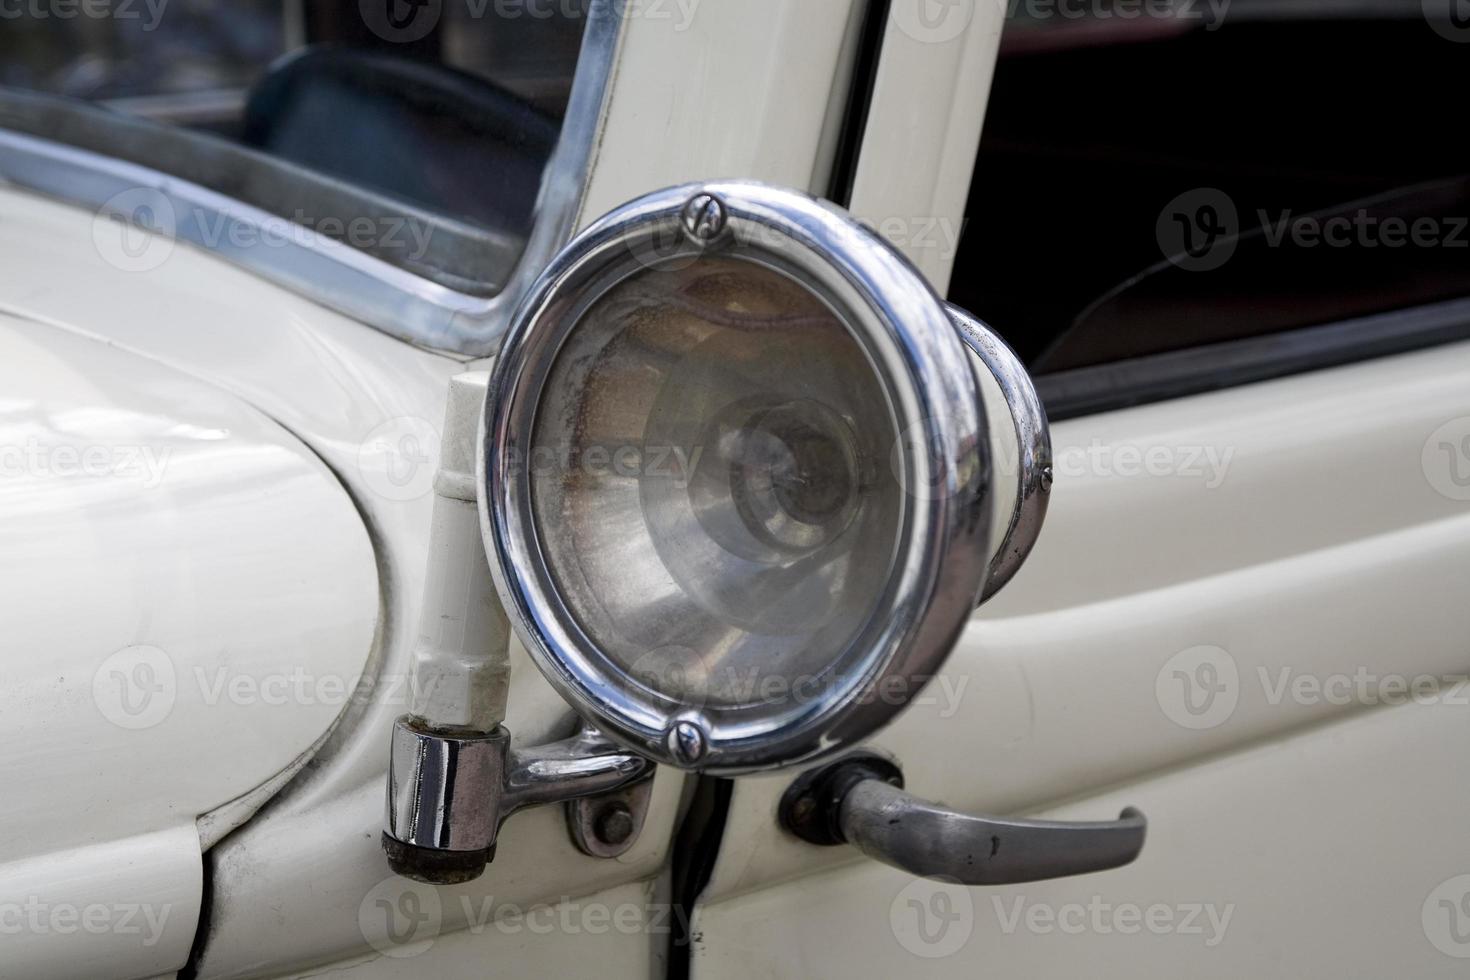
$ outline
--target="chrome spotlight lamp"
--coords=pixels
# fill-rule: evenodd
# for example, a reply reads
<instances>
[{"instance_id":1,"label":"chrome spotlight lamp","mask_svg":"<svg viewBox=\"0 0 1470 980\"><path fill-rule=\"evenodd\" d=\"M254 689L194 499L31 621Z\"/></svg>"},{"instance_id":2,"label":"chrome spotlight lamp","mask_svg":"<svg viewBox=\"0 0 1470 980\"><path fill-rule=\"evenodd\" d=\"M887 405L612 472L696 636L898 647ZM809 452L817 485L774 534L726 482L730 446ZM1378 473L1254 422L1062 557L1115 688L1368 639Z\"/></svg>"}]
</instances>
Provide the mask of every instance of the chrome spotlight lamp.
<instances>
[{"instance_id":1,"label":"chrome spotlight lamp","mask_svg":"<svg viewBox=\"0 0 1470 980\"><path fill-rule=\"evenodd\" d=\"M710 774L734 775L815 761L860 742L892 719L939 670L977 606L1013 577L1038 536L1052 481L1046 416L1020 362L983 324L943 303L900 253L842 210L799 193L752 182L716 182L662 190L621 207L583 232L550 264L514 318L487 387L475 495L489 571L508 619L542 673L596 733L590 769L629 771L629 758ZM387 842L391 853L455 838L438 816L426 822L439 836L414 835L423 814L450 814L457 805L442 798L457 758L491 757L469 783L522 786L518 798L551 799L507 775L504 731L446 731L420 716L400 721ZM1073 865L1112 866L1143 840L1140 820L1082 827L1106 840ZM839 809L846 790L877 781L903 797L893 765L856 756L842 793L822 792ZM815 837L788 820L788 830L815 843L843 843L842 822L835 810ZM471 840L483 845L509 810L497 797ZM883 845L865 849L901 866L919 867ZM430 789L413 759L436 759ZM1007 824L1046 836L1056 825ZM594 793L621 785L620 777L595 783Z\"/></svg>"},{"instance_id":2,"label":"chrome spotlight lamp","mask_svg":"<svg viewBox=\"0 0 1470 980\"><path fill-rule=\"evenodd\" d=\"M938 670L982 595L990 564L989 438L977 376L945 309L911 265L846 215L807 197L756 184L726 183L666 190L621 209L588 230L553 263L512 328L492 378L486 428L482 517L496 585L530 653L559 692L614 739L665 765L734 774L809 759L869 735L903 706L899 698L875 696L878 685L916 690Z\"/></svg>"}]
</instances>

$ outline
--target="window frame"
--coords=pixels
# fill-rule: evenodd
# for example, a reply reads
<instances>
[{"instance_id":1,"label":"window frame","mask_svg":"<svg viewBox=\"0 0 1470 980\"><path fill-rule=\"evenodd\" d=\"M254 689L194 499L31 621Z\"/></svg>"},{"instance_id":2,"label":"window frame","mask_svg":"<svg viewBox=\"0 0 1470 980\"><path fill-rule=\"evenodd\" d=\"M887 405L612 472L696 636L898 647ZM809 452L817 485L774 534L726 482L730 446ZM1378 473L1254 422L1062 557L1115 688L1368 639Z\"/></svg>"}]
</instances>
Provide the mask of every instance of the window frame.
<instances>
[{"instance_id":1,"label":"window frame","mask_svg":"<svg viewBox=\"0 0 1470 980\"><path fill-rule=\"evenodd\" d=\"M495 354L515 307L548 262L571 237L581 215L593 156L625 27L621 3L590 4L572 90L559 138L543 175L532 227L521 250L507 238L210 137L209 150L243 157L267 185L306 197L327 195L382 216L384 212L422 222L476 268L494 266L484 281L476 282L393 261L391 255L370 253L292 222L303 234L280 235L281 224L291 217L214 190L199 181L103 152L120 130L148 125L130 117L74 104L64 118L49 112L46 123L26 123L25 103L58 102L45 96L0 90L0 180L106 214L109 202L131 191L155 195L185 219L169 230L176 240L193 244L338 312L411 343L471 358ZM87 127L66 138L66 125L52 127L50 120Z\"/></svg>"}]
</instances>

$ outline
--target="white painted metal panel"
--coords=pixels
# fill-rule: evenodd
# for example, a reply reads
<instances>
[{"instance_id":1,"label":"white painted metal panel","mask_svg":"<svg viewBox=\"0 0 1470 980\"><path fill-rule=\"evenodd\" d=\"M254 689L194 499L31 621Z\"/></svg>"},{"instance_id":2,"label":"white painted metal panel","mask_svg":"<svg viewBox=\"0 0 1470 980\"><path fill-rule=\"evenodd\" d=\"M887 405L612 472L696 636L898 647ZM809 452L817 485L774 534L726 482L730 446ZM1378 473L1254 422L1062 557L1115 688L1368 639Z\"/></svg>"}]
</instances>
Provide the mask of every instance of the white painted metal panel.
<instances>
[{"instance_id":1,"label":"white painted metal panel","mask_svg":"<svg viewBox=\"0 0 1470 980\"><path fill-rule=\"evenodd\" d=\"M913 261L942 295L946 293L967 216L982 222L985 215L967 215L966 207L1007 4L977 0L892 0L851 202L852 210L884 235Z\"/></svg>"},{"instance_id":2,"label":"white painted metal panel","mask_svg":"<svg viewBox=\"0 0 1470 980\"><path fill-rule=\"evenodd\" d=\"M616 207L647 192L692 181L726 178L755 179L824 193L828 174L817 172L832 139L830 116L841 111L855 0L741 0L737 3L694 3L689 20L634 15L630 16L580 223L584 225Z\"/></svg>"},{"instance_id":3,"label":"white painted metal panel","mask_svg":"<svg viewBox=\"0 0 1470 980\"><path fill-rule=\"evenodd\" d=\"M170 975L185 963L198 926L202 871L198 837L191 822L170 829L12 862L0 870L0 976L9 980L67 980L103 978L129 979Z\"/></svg>"},{"instance_id":4,"label":"white painted metal panel","mask_svg":"<svg viewBox=\"0 0 1470 980\"><path fill-rule=\"evenodd\" d=\"M69 908L124 904L150 894L168 905L168 934L135 949L136 932L68 933L27 921L16 942L56 975L115 975L80 969L80 962L117 960L118 975L139 976L182 965L195 929L201 881L197 817L241 797L288 768L324 736L347 705L368 661L378 610L377 568L364 526L340 483L305 445L237 397L156 362L51 326L0 315L0 583L5 631L0 640L0 767L6 786L0 805L0 910L11 910L39 895L64 919ZM157 962L160 943L175 961Z\"/></svg>"},{"instance_id":5,"label":"white painted metal panel","mask_svg":"<svg viewBox=\"0 0 1470 980\"><path fill-rule=\"evenodd\" d=\"M1274 958L1292 942L1301 876L1338 874L1327 853L1358 862L1371 839L1388 849L1367 866L1363 886L1371 890L1391 862L1445 858L1445 876L1470 857L1429 810L1465 804L1444 782L1463 779L1444 744L1417 733L1423 725L1453 725L1470 707L1428 724L1413 706L1390 707L1400 683L1427 677L1445 697L1470 668L1470 492L1459 488L1438 443L1470 424L1470 345L1457 345L1058 425L1058 473L1050 519L1032 559L1010 587L978 615L938 682L874 743L902 760L911 790L962 809L1003 815L1052 808L1060 801L1110 791L1109 797L1071 812L1106 820L1124 803L1148 803L1143 779L1285 739L1371 711L1375 732L1401 746L1393 778L1346 753L1295 776L1314 791L1288 799L1295 823L1278 832L1236 816L1237 784L1207 791L1235 836L1209 842L1221 869L1230 866L1232 842L1248 839L1259 871L1273 858L1292 870L1254 885L1259 943L1235 949L1218 975L1281 975ZM776 829L777 801L790 776L740 781L702 922L708 948L741 946L746 910L825 893L808 875L832 873L855 911L879 899L860 890L877 873L850 849L812 849ZM1153 825L1141 869L1094 877L1085 887L1180 900L1186 881L1170 869L1194 867L1203 842L1182 825L1199 815L1168 795L1147 811ZM1384 933L1377 915L1396 916L1417 878L1377 903L1342 904L1340 956L1370 961L1422 952L1422 932ZM1212 702L1201 689L1190 713L1178 674L1192 678L1207 659L1222 697ZM881 959L895 942L892 932L861 928L847 948ZM1137 976L1159 973L1145 943L1108 948ZM1283 749L1238 757L1241 781L1281 764ZM976 943L957 962L979 971L990 944ZM720 955L700 953L712 976L721 976ZM1007 974L1034 975L1016 958ZM1354 693L1366 674L1369 696Z\"/></svg>"},{"instance_id":6,"label":"white painted metal panel","mask_svg":"<svg viewBox=\"0 0 1470 980\"><path fill-rule=\"evenodd\" d=\"M1367 977L1460 978L1470 953L1470 839L1463 830L1470 807L1470 706L1443 703L1385 708L1047 811L1059 819L1091 819L1136 804L1152 818L1148 842L1138 863L1118 871L1023 886L967 889L919 880L871 862L837 868L705 908L698 914L695 977L744 979L752 976L982 978L1115 978Z\"/></svg>"}]
</instances>

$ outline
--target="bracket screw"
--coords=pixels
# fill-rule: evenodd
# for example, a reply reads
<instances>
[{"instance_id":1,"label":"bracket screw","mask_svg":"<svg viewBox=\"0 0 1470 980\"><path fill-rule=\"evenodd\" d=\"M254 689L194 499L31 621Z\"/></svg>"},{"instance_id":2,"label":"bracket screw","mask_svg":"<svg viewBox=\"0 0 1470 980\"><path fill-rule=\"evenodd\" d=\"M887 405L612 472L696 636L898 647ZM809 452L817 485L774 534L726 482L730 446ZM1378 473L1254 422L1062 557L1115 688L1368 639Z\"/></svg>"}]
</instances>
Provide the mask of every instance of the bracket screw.
<instances>
[{"instance_id":1,"label":"bracket screw","mask_svg":"<svg viewBox=\"0 0 1470 980\"><path fill-rule=\"evenodd\" d=\"M690 721L680 721L672 727L667 738L669 748L677 763L684 766L691 766L699 762L707 750L707 742L705 734L700 726Z\"/></svg>"},{"instance_id":2,"label":"bracket screw","mask_svg":"<svg viewBox=\"0 0 1470 980\"><path fill-rule=\"evenodd\" d=\"M724 204L717 196L707 193L699 193L686 204L682 214L682 221L685 232L697 242L707 243L718 237L723 231L727 223L727 212Z\"/></svg>"},{"instance_id":3,"label":"bracket screw","mask_svg":"<svg viewBox=\"0 0 1470 980\"><path fill-rule=\"evenodd\" d=\"M619 846L626 843L632 837L634 830L634 819L630 808L624 803L618 802L605 807L596 817L593 830L603 844L611 846Z\"/></svg>"}]
</instances>

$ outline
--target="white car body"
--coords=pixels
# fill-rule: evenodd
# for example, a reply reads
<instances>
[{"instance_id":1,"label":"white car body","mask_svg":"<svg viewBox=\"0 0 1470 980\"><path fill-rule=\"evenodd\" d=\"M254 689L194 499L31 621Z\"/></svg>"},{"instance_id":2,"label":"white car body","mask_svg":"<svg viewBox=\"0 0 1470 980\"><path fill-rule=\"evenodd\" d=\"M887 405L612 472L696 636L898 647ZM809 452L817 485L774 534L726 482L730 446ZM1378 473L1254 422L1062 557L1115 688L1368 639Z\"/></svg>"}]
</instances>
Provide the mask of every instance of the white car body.
<instances>
[{"instance_id":1,"label":"white car body","mask_svg":"<svg viewBox=\"0 0 1470 980\"><path fill-rule=\"evenodd\" d=\"M488 874L472 884L435 889L390 876L379 842L389 731L404 708L427 557L433 462L449 378L490 364L406 344L203 249L181 243L145 272L110 262L94 208L7 185L0 194L0 443L37 449L0 487L6 634L0 641L0 978L288 977L665 976L676 915L692 915L689 971L696 980L761 976L1460 976L1470 943L1442 919L1469 873L1470 702L1470 493L1436 473L1429 448L1438 430L1470 413L1470 344L1458 344L1062 422L1052 429L1060 467L1046 532L1015 583L977 614L939 682L873 743L904 762L910 790L966 811L1090 818L1136 804L1150 816L1149 843L1135 865L1101 875L979 890L916 880L846 848L814 849L781 832L775 812L792 772L738 780L708 884L691 912L674 901L671 862L693 777L661 769L638 844L614 861L579 854L556 807L527 811L509 821ZM625 17L574 222L579 227L632 197L686 181L731 175L816 191L831 161L860 19L854 0L707 0L692 17ZM893 240L942 293L947 290L1002 24L1000 4L960 4L965 22L921 29L894 0L853 190L852 210ZM508 724L528 745L565 732L569 711L515 643ZM1336 698L1334 685L1358 676L1438 679L1425 698ZM1174 678L1205 665L1230 680L1227 711L1174 700ZM1177 466L1126 468L1115 461L1162 448ZM105 449L85 472L62 447ZM130 447L163 445L166 456L125 456Z\"/></svg>"}]
</instances>

